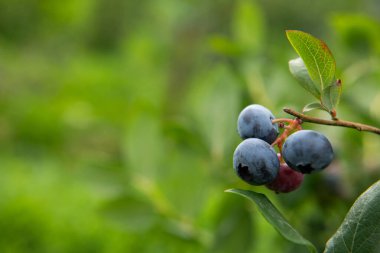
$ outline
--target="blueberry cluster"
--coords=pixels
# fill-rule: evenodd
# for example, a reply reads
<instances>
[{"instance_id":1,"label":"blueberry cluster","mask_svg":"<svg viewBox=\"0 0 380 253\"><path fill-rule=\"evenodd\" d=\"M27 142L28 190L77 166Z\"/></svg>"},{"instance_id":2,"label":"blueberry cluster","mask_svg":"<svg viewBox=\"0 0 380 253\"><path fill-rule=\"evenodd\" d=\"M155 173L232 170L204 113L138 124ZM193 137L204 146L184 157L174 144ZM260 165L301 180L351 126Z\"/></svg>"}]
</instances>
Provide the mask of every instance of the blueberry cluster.
<instances>
[{"instance_id":1,"label":"blueberry cluster","mask_svg":"<svg viewBox=\"0 0 380 253\"><path fill-rule=\"evenodd\" d=\"M325 136L315 131L309 130L300 130L290 135L284 134L279 137L279 127L277 123L273 123L274 117L270 110L259 104L250 105L243 109L238 118L238 132L243 141L239 144L234 153L233 160L233 164L236 174L244 181L252 185L265 185L270 189L275 191L284 193L292 191L298 188L301 184L305 174L324 169L330 164L333 158L333 152L331 144ZM270 145L275 143L278 138L286 139L282 146L282 141L277 143L282 154L276 154L275 148Z\"/></svg>"}]
</instances>

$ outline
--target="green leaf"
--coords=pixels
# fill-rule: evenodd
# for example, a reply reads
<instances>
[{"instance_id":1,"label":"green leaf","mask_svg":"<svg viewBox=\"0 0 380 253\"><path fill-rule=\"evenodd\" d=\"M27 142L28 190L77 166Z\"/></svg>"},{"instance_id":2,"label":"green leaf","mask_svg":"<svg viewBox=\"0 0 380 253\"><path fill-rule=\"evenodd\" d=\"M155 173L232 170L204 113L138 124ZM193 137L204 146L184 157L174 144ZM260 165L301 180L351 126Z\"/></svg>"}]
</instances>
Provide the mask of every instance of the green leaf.
<instances>
[{"instance_id":1,"label":"green leaf","mask_svg":"<svg viewBox=\"0 0 380 253\"><path fill-rule=\"evenodd\" d=\"M331 111L338 105L340 98L342 90L341 80L338 80L332 84L324 89L322 95L322 104L330 111Z\"/></svg>"},{"instance_id":2,"label":"green leaf","mask_svg":"<svg viewBox=\"0 0 380 253\"><path fill-rule=\"evenodd\" d=\"M320 110L329 111L319 102L312 102L314 103L307 104L302 110L303 113L318 109Z\"/></svg>"},{"instance_id":3,"label":"green leaf","mask_svg":"<svg viewBox=\"0 0 380 253\"><path fill-rule=\"evenodd\" d=\"M324 42L307 33L301 31L291 30L286 31L288 39L295 50L304 62L312 80L319 85L321 91L322 90L331 84L335 76L336 66L334 58L331 52L327 46Z\"/></svg>"},{"instance_id":4,"label":"green leaf","mask_svg":"<svg viewBox=\"0 0 380 253\"><path fill-rule=\"evenodd\" d=\"M301 235L300 235L298 231L293 228L278 210L270 201L264 194L258 193L252 191L237 189L230 189L225 191L226 192L234 193L242 196L249 199L254 202L257 206L259 211L270 224L286 239L293 243L306 246L310 252L317 252L315 246L311 242L307 240Z\"/></svg>"},{"instance_id":5,"label":"green leaf","mask_svg":"<svg viewBox=\"0 0 380 253\"><path fill-rule=\"evenodd\" d=\"M318 86L313 82L303 61L300 57L289 61L289 68L291 73L301 85L302 87L308 91L315 97L319 100L321 99L321 92Z\"/></svg>"},{"instance_id":6,"label":"green leaf","mask_svg":"<svg viewBox=\"0 0 380 253\"><path fill-rule=\"evenodd\" d=\"M329 240L326 245L325 253L333 252L342 253L348 252L353 253L367 253L380 252L380 181L378 181L363 193L355 202L346 216L343 222L335 234Z\"/></svg>"}]
</instances>

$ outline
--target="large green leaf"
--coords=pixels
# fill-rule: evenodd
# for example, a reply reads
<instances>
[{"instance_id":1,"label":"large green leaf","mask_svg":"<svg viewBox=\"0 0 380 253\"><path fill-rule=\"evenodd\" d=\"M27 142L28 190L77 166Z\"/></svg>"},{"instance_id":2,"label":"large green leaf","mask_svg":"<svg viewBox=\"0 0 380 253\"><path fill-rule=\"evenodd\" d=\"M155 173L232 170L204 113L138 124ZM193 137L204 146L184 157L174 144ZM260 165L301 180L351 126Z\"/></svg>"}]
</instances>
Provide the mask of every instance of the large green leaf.
<instances>
[{"instance_id":1,"label":"large green leaf","mask_svg":"<svg viewBox=\"0 0 380 253\"><path fill-rule=\"evenodd\" d=\"M339 229L327 243L325 251L327 253L331 252L340 253L371 253L380 252L380 180L373 185L358 198L351 208Z\"/></svg>"},{"instance_id":2,"label":"large green leaf","mask_svg":"<svg viewBox=\"0 0 380 253\"><path fill-rule=\"evenodd\" d=\"M230 189L225 191L227 192L234 193L242 196L249 199L254 202L257 206L259 211L270 224L286 239L293 243L306 246L310 252L317 252L316 249L312 243L304 238L299 232L292 227L284 217L278 210L270 201L264 194L258 193L252 191L237 189Z\"/></svg>"},{"instance_id":3,"label":"large green leaf","mask_svg":"<svg viewBox=\"0 0 380 253\"><path fill-rule=\"evenodd\" d=\"M321 91L322 90L330 85L333 81L335 77L336 66L334 58L332 54L326 44L322 41L307 33L301 31L291 30L286 31L288 39L293 47L304 62L311 78L315 83L319 85Z\"/></svg>"},{"instance_id":4,"label":"large green leaf","mask_svg":"<svg viewBox=\"0 0 380 253\"><path fill-rule=\"evenodd\" d=\"M321 92L319 86L318 86L313 82L303 61L300 57L289 61L289 68L291 73L296 79L300 84L300 85L308 91L315 97L319 100L321 99Z\"/></svg>"}]
</instances>

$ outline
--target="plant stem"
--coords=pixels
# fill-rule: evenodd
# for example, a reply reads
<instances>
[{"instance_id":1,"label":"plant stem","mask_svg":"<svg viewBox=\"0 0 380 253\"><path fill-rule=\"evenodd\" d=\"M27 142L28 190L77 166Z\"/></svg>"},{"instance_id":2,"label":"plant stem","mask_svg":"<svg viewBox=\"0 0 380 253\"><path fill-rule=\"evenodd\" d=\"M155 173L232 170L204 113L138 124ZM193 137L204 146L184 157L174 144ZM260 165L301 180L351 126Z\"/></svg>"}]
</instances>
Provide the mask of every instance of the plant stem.
<instances>
[{"instance_id":1,"label":"plant stem","mask_svg":"<svg viewBox=\"0 0 380 253\"><path fill-rule=\"evenodd\" d=\"M380 129L372 126L359 123L342 120L336 119L338 120L328 120L312 117L298 112L288 108L284 108L283 111L298 118L305 122L306 122L325 125L338 126L356 129L360 131L372 132L373 133L380 135Z\"/></svg>"},{"instance_id":2,"label":"plant stem","mask_svg":"<svg viewBox=\"0 0 380 253\"><path fill-rule=\"evenodd\" d=\"M299 130L300 130L303 128L301 127L302 121L298 118L293 120L289 119L278 119L272 120L273 123L280 122L286 122L290 124L286 126L284 126L284 130L282 134L271 144L272 146L273 147L277 145L279 149L280 153L282 153L282 146L287 137L293 132Z\"/></svg>"},{"instance_id":3,"label":"plant stem","mask_svg":"<svg viewBox=\"0 0 380 253\"><path fill-rule=\"evenodd\" d=\"M284 118L280 118L272 120L272 123L282 123L284 122L289 123L289 124L293 122L293 121L292 119Z\"/></svg>"}]
</instances>

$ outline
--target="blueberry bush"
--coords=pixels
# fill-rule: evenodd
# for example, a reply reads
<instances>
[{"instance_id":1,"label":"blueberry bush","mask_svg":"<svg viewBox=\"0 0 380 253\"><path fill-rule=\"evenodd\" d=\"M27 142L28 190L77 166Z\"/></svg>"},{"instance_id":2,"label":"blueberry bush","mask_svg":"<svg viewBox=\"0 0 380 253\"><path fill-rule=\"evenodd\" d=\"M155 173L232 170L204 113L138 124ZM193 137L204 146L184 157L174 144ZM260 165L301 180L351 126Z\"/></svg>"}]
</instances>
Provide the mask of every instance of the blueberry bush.
<instances>
[{"instance_id":1,"label":"blueberry bush","mask_svg":"<svg viewBox=\"0 0 380 253\"><path fill-rule=\"evenodd\" d=\"M233 165L237 175L246 182L253 185L264 185L277 193L288 193L300 188L305 175L320 172L331 164L334 158L333 148L329 140L322 133L312 130L304 130L302 125L304 121L319 124L352 128L380 135L380 128L355 122L345 121L338 118L336 109L341 97L343 84L341 80L336 78L336 66L334 58L328 46L321 40L305 32L293 30L288 30L286 34L292 46L298 54L299 58L289 61L289 68L296 80L311 94L319 101L305 105L301 114L290 109L284 110L292 116L296 116L296 119L276 119L268 109L260 105L250 105L243 109L239 116L237 126L238 132L243 141L236 149L233 158ZM371 186L355 201L338 230L327 242L324 252L380 252L380 180ZM247 190L231 189L226 191L246 197L256 203L260 212L275 229L288 240L294 243L306 246L310 252L317 252L316 247L293 228L264 194ZM331 120L310 117L304 114L313 110L321 110L326 112L331 116ZM278 127L284 129L282 134L278 137ZM279 152L277 156L273 147L277 147ZM319 192L324 188L318 188Z\"/></svg>"}]
</instances>

